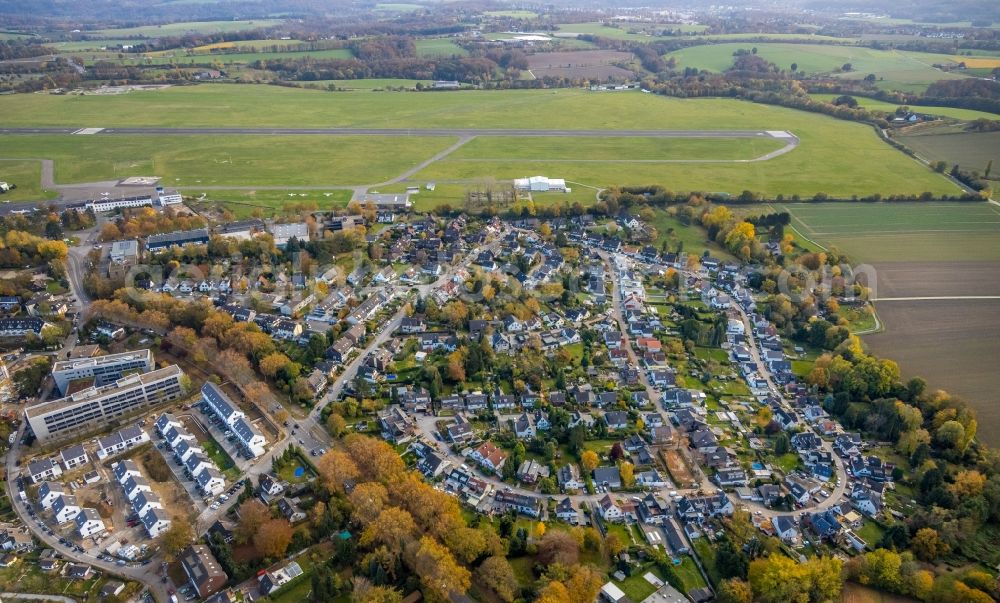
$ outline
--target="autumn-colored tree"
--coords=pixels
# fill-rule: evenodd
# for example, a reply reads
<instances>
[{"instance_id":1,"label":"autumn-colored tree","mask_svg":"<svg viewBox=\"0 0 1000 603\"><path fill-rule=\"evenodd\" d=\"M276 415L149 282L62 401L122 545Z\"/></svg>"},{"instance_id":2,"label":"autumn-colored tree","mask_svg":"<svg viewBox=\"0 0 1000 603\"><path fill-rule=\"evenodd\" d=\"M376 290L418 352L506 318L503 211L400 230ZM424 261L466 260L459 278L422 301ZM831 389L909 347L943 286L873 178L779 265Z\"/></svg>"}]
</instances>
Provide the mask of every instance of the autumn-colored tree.
<instances>
[{"instance_id":1,"label":"autumn-colored tree","mask_svg":"<svg viewBox=\"0 0 1000 603\"><path fill-rule=\"evenodd\" d=\"M598 466L599 462L598 454L591 450L585 450L581 455L581 465L585 471L589 474Z\"/></svg>"},{"instance_id":2,"label":"autumn-colored tree","mask_svg":"<svg viewBox=\"0 0 1000 603\"><path fill-rule=\"evenodd\" d=\"M842 587L841 560L828 557L814 558L804 563L799 563L783 555L775 554L751 562L749 570L749 581L756 600L762 603L787 603L791 601L825 601L838 599Z\"/></svg>"},{"instance_id":3,"label":"autumn-colored tree","mask_svg":"<svg viewBox=\"0 0 1000 603\"><path fill-rule=\"evenodd\" d=\"M622 486L625 488L632 488L635 484L634 465L626 460L619 463L619 470Z\"/></svg>"},{"instance_id":4,"label":"autumn-colored tree","mask_svg":"<svg viewBox=\"0 0 1000 603\"><path fill-rule=\"evenodd\" d=\"M377 586L372 584L368 579L361 576L355 576L353 579L353 587L350 600L354 603L402 603L403 598L401 591L389 586Z\"/></svg>"},{"instance_id":5,"label":"autumn-colored tree","mask_svg":"<svg viewBox=\"0 0 1000 603\"><path fill-rule=\"evenodd\" d=\"M469 571L455 561L448 549L429 536L423 536L415 548L412 565L414 571L420 578L423 585L442 600L449 599L452 593L462 594L467 591L471 583L471 576Z\"/></svg>"},{"instance_id":6,"label":"autumn-colored tree","mask_svg":"<svg viewBox=\"0 0 1000 603\"><path fill-rule=\"evenodd\" d=\"M257 499L253 498L246 501L239 506L239 521L234 532L235 539L239 543L243 543L250 542L263 524L271 519L271 514L270 509Z\"/></svg>"},{"instance_id":7,"label":"autumn-colored tree","mask_svg":"<svg viewBox=\"0 0 1000 603\"><path fill-rule=\"evenodd\" d=\"M518 594L518 581L509 562L502 556L493 556L486 558L475 572L479 582L491 590L505 603L512 603Z\"/></svg>"},{"instance_id":8,"label":"autumn-colored tree","mask_svg":"<svg viewBox=\"0 0 1000 603\"><path fill-rule=\"evenodd\" d=\"M595 566L578 564L569 569L569 575L564 581L568 592L572 594L575 600L580 601L596 601L605 577L600 572Z\"/></svg>"},{"instance_id":9,"label":"autumn-colored tree","mask_svg":"<svg viewBox=\"0 0 1000 603\"><path fill-rule=\"evenodd\" d=\"M564 584L558 581L551 581L539 591L537 598L535 599L535 603L573 603L577 600L572 597Z\"/></svg>"},{"instance_id":10,"label":"autumn-colored tree","mask_svg":"<svg viewBox=\"0 0 1000 603\"><path fill-rule=\"evenodd\" d=\"M197 339L197 333L192 329L187 327L179 326L173 329L167 336L167 341L171 344L182 348L186 350L193 348Z\"/></svg>"},{"instance_id":11,"label":"autumn-colored tree","mask_svg":"<svg viewBox=\"0 0 1000 603\"><path fill-rule=\"evenodd\" d=\"M717 597L718 603L752 603L753 598L752 591L748 582L738 578L731 578L722 582L719 586Z\"/></svg>"},{"instance_id":12,"label":"autumn-colored tree","mask_svg":"<svg viewBox=\"0 0 1000 603\"><path fill-rule=\"evenodd\" d=\"M625 550L625 545L617 534L610 533L604 541L604 547L609 557L615 557L620 553Z\"/></svg>"},{"instance_id":13,"label":"autumn-colored tree","mask_svg":"<svg viewBox=\"0 0 1000 603\"><path fill-rule=\"evenodd\" d=\"M402 476L405 471L405 465L397 452L388 444L381 440L358 434L351 434L344 439L344 443L352 459L365 459L360 471L367 480L379 481L386 484Z\"/></svg>"},{"instance_id":14,"label":"autumn-colored tree","mask_svg":"<svg viewBox=\"0 0 1000 603\"><path fill-rule=\"evenodd\" d=\"M950 550L950 546L940 538L939 533L934 529L929 527L925 527L918 530L911 540L910 547L916 557L923 561L932 562L941 556L947 554Z\"/></svg>"},{"instance_id":15,"label":"autumn-colored tree","mask_svg":"<svg viewBox=\"0 0 1000 603\"><path fill-rule=\"evenodd\" d=\"M210 314L205 320L202 326L202 335L214 338L218 341L221 341L225 333L233 326L234 322L233 318L228 313L216 311Z\"/></svg>"},{"instance_id":16,"label":"autumn-colored tree","mask_svg":"<svg viewBox=\"0 0 1000 603\"><path fill-rule=\"evenodd\" d=\"M480 557L486 550L486 533L481 530L459 524L465 523L459 517L457 521L448 522L455 526L447 531L433 530L434 534L439 536L459 562L467 564Z\"/></svg>"},{"instance_id":17,"label":"autumn-colored tree","mask_svg":"<svg viewBox=\"0 0 1000 603\"><path fill-rule=\"evenodd\" d=\"M541 565L550 565L554 563L558 563L569 566L576 563L579 557L579 544L571 535L564 531L552 531L545 534L539 543L536 559Z\"/></svg>"},{"instance_id":18,"label":"autumn-colored tree","mask_svg":"<svg viewBox=\"0 0 1000 603\"><path fill-rule=\"evenodd\" d=\"M357 480L361 473L349 453L337 449L330 449L318 459L316 466L318 474L324 486L329 490L335 492L342 492L347 481Z\"/></svg>"},{"instance_id":19,"label":"autumn-colored tree","mask_svg":"<svg viewBox=\"0 0 1000 603\"><path fill-rule=\"evenodd\" d=\"M356 485L353 491L347 496L352 506L352 520L363 526L367 525L377 518L388 501L388 492L384 486L376 482L365 482Z\"/></svg>"},{"instance_id":20,"label":"autumn-colored tree","mask_svg":"<svg viewBox=\"0 0 1000 603\"><path fill-rule=\"evenodd\" d=\"M466 378L466 372L464 366L464 359L461 350L457 350L451 353L448 358L447 373L449 379L453 382L463 382Z\"/></svg>"},{"instance_id":21,"label":"autumn-colored tree","mask_svg":"<svg viewBox=\"0 0 1000 603\"><path fill-rule=\"evenodd\" d=\"M546 531L546 527L544 522L539 521L535 525L534 530L534 534L535 538L542 538Z\"/></svg>"},{"instance_id":22,"label":"autumn-colored tree","mask_svg":"<svg viewBox=\"0 0 1000 603\"><path fill-rule=\"evenodd\" d=\"M186 547L194 542L194 532L190 523L185 521L172 521L170 528L164 532L161 543L165 554L169 560L174 560Z\"/></svg>"},{"instance_id":23,"label":"autumn-colored tree","mask_svg":"<svg viewBox=\"0 0 1000 603\"><path fill-rule=\"evenodd\" d=\"M339 414L335 412L332 412L327 419L326 424L327 431L334 437L337 438L341 437L347 430L347 424L345 419Z\"/></svg>"},{"instance_id":24,"label":"autumn-colored tree","mask_svg":"<svg viewBox=\"0 0 1000 603\"><path fill-rule=\"evenodd\" d=\"M386 507L379 514L363 531L359 543L363 547L370 547L374 545L383 545L395 556L401 555L407 543L414 539L417 532L417 527L411 515L406 511L397 507Z\"/></svg>"},{"instance_id":25,"label":"autumn-colored tree","mask_svg":"<svg viewBox=\"0 0 1000 603\"><path fill-rule=\"evenodd\" d=\"M986 484L986 477L975 469L959 471L955 476L954 481L949 487L952 493L960 500L974 497L981 494Z\"/></svg>"},{"instance_id":26,"label":"autumn-colored tree","mask_svg":"<svg viewBox=\"0 0 1000 603\"><path fill-rule=\"evenodd\" d=\"M255 534L253 538L254 545L257 550L266 557L278 557L284 554L292 538L293 531L291 525L286 519L281 518L279 519L272 519L264 523Z\"/></svg>"},{"instance_id":27,"label":"autumn-colored tree","mask_svg":"<svg viewBox=\"0 0 1000 603\"><path fill-rule=\"evenodd\" d=\"M275 352L266 356L260 360L259 366L262 373L269 378L274 378L292 362L286 355L279 352Z\"/></svg>"}]
</instances>

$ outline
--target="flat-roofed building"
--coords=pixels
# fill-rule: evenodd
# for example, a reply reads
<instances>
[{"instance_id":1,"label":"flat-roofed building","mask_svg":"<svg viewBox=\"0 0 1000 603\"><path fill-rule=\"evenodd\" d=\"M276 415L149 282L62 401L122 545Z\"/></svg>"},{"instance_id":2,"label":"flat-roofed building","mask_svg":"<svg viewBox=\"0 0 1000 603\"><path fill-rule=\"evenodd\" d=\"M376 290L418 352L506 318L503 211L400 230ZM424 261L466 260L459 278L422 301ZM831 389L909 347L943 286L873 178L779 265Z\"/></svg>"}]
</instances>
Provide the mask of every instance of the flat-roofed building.
<instances>
[{"instance_id":1,"label":"flat-roofed building","mask_svg":"<svg viewBox=\"0 0 1000 603\"><path fill-rule=\"evenodd\" d=\"M207 244L209 241L209 231L204 228L185 231L178 231L162 234L152 235L147 238L146 245L147 250L152 251L158 251L177 246L179 247L190 244Z\"/></svg>"},{"instance_id":2,"label":"flat-roofed building","mask_svg":"<svg viewBox=\"0 0 1000 603\"><path fill-rule=\"evenodd\" d=\"M30 406L25 411L25 417L37 438L43 441L67 437L100 427L107 427L120 419L142 412L158 404L178 399L184 395L182 384L184 374L176 364L143 374L129 375L103 387L91 387L63 398Z\"/></svg>"},{"instance_id":3,"label":"flat-roofed building","mask_svg":"<svg viewBox=\"0 0 1000 603\"><path fill-rule=\"evenodd\" d=\"M151 371L155 368L153 356L150 349L139 350L102 356L65 360L55 362L52 369L52 377L60 392L66 396L70 382L80 379L94 379L94 386L100 387L116 381L126 373L136 371L144 373Z\"/></svg>"},{"instance_id":4,"label":"flat-roofed building","mask_svg":"<svg viewBox=\"0 0 1000 603\"><path fill-rule=\"evenodd\" d=\"M115 241L112 245L109 255L109 263L108 267L109 277L114 278L119 278L124 276L127 272L129 268L137 264L140 258L138 240L131 240Z\"/></svg>"},{"instance_id":5,"label":"flat-roofed building","mask_svg":"<svg viewBox=\"0 0 1000 603\"><path fill-rule=\"evenodd\" d=\"M284 248L290 239L294 237L299 241L304 243L309 241L309 229L307 223L304 222L300 223L274 224L271 229L272 234L275 246L279 248Z\"/></svg>"}]
</instances>

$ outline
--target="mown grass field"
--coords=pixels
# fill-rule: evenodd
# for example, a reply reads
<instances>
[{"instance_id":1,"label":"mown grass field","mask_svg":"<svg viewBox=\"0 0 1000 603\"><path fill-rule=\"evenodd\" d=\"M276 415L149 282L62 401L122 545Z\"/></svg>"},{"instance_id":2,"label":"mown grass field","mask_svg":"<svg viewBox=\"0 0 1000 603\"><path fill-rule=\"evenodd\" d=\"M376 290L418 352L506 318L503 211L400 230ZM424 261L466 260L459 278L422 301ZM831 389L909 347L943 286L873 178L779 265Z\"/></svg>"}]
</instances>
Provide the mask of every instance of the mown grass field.
<instances>
[{"instance_id":1,"label":"mown grass field","mask_svg":"<svg viewBox=\"0 0 1000 603\"><path fill-rule=\"evenodd\" d=\"M820 192L836 196L906 193L957 193L956 185L879 140L871 127L810 113L728 99L677 99L637 93L602 94L579 90L388 94L363 91L342 94L265 86L204 85L112 96L13 95L0 98L0 126L68 125L76 127L157 126L344 127L413 128L413 138L331 137L116 137L114 145L99 137L23 137L9 143L6 157L49 157L57 160L57 180L67 182L151 173L151 166L140 163L151 158L159 175L179 179L178 185L212 184L237 186L381 183L445 148L452 139L419 137L421 128L515 128L530 124L549 129L626 129L789 130L800 138L800 146L785 155L756 163L625 163L610 160L620 153L628 159L687 156L691 159L745 159L748 144L771 150L775 141L617 139L595 140L479 139L417 174L414 180L459 181L493 178L502 180L541 174L596 187L623 184L659 183L673 190L738 193L747 189L771 194L811 196Z\"/></svg>"},{"instance_id":2,"label":"mown grass field","mask_svg":"<svg viewBox=\"0 0 1000 603\"><path fill-rule=\"evenodd\" d=\"M994 120L1000 119L1000 115L988 112L957 108L947 107L921 106L911 106L911 110L920 113L941 116L961 120L973 120L982 118ZM859 106L872 111L894 112L901 105L860 96L855 96ZM812 99L830 102L842 95L834 94L809 94Z\"/></svg>"},{"instance_id":3,"label":"mown grass field","mask_svg":"<svg viewBox=\"0 0 1000 603\"><path fill-rule=\"evenodd\" d=\"M776 43L770 42L757 43L746 42L705 45L683 49L668 55L676 59L680 67L692 67L719 72L726 70L732 65L735 51L756 48L758 56L776 64L782 69L789 70L792 63L796 63L799 71L805 71L808 75L829 74L847 79L860 79L869 74L876 74L878 87L913 92L922 91L932 82L944 79L957 79L965 76L933 68L932 64L955 62L953 56L890 50L879 50L849 45ZM838 70L846 63L852 64L852 71L842 73Z\"/></svg>"},{"instance_id":4,"label":"mown grass field","mask_svg":"<svg viewBox=\"0 0 1000 603\"><path fill-rule=\"evenodd\" d=\"M41 189L40 182L41 169L39 161L0 160L0 180L15 185L16 189L0 194L0 202L29 201L54 198L57 194L53 191L45 191Z\"/></svg>"},{"instance_id":5,"label":"mown grass field","mask_svg":"<svg viewBox=\"0 0 1000 603\"><path fill-rule=\"evenodd\" d=\"M188 33L219 33L241 31L274 26L282 24L285 20L275 19L261 19L257 20L234 20L218 21L186 22L125 28L116 28L87 31L83 34L110 37L143 37L150 38L182 35Z\"/></svg>"},{"instance_id":6,"label":"mown grass field","mask_svg":"<svg viewBox=\"0 0 1000 603\"><path fill-rule=\"evenodd\" d=\"M472 140L448 157L453 161L524 161L528 160L551 161L597 160L626 162L634 160L653 161L716 159L752 159L783 147L783 142L770 137L748 138L634 138L609 136L600 138L516 137L485 137Z\"/></svg>"},{"instance_id":7,"label":"mown grass field","mask_svg":"<svg viewBox=\"0 0 1000 603\"><path fill-rule=\"evenodd\" d=\"M129 176L154 174L162 177L164 185L181 187L216 186L248 187L261 186L307 186L368 184L388 180L451 144L455 139L446 137L422 137L400 138L360 136L334 137L306 136L173 136L153 137L128 135L107 139L77 136L6 136L2 155L8 157L49 158L55 160L55 182L62 184L118 179Z\"/></svg>"}]
</instances>

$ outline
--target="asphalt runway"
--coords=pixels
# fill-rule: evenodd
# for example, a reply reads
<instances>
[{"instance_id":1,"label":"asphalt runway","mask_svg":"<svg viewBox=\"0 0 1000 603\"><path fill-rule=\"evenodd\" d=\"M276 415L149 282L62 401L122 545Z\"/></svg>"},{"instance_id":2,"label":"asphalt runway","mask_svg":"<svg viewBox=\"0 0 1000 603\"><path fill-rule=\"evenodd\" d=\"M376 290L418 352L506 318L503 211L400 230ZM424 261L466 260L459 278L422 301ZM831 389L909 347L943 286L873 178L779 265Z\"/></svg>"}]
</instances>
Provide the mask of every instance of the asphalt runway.
<instances>
[{"instance_id":1,"label":"asphalt runway","mask_svg":"<svg viewBox=\"0 0 1000 603\"><path fill-rule=\"evenodd\" d=\"M794 145L799 140L789 133L783 132L736 130L552 130L530 129L398 128L229 128L187 127L177 128L155 127L95 128L85 135L101 136L108 135L313 135L340 136L438 136L461 137L496 136L521 137L614 137L657 138L745 138L764 137L784 139ZM35 127L31 128L0 128L0 134L33 135L71 135L89 128L57 128Z\"/></svg>"}]
</instances>

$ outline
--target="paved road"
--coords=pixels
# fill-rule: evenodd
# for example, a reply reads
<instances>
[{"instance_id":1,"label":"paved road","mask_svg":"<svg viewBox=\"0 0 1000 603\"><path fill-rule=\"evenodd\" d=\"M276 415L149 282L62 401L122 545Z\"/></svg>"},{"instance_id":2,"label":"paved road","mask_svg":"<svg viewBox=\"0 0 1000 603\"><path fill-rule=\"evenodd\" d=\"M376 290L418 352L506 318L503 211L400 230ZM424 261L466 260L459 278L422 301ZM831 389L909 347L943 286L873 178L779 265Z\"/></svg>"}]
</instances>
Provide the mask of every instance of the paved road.
<instances>
[{"instance_id":1,"label":"paved road","mask_svg":"<svg viewBox=\"0 0 1000 603\"><path fill-rule=\"evenodd\" d=\"M299 135L354 136L381 136L396 137L419 136L443 136L466 137L489 136L526 137L598 137L687 138L748 138L761 137L780 138L797 145L799 139L783 131L778 135L769 131L741 130L626 130L600 129L449 128L260 128L241 127L233 128L207 127L116 127L103 129L91 135L98 136L111 135ZM72 134L82 129L82 127L24 127L0 128L0 134Z\"/></svg>"},{"instance_id":2,"label":"paved road","mask_svg":"<svg viewBox=\"0 0 1000 603\"><path fill-rule=\"evenodd\" d=\"M19 472L16 462L20 455L20 441L24 431L24 423L22 423L14 443L7 455L6 463L7 485L7 493L15 512L23 523L29 528L35 537L46 546L57 551L65 558L96 567L109 574L123 576L127 579L142 582L158 601L164 602L168 600L167 586L160 581L159 564L154 562L144 566L119 566L112 562L103 561L88 552L80 553L60 543L58 534L50 535L42 531L36 520L27 514L27 505L21 501L16 488L16 482L14 478Z\"/></svg>"}]
</instances>

